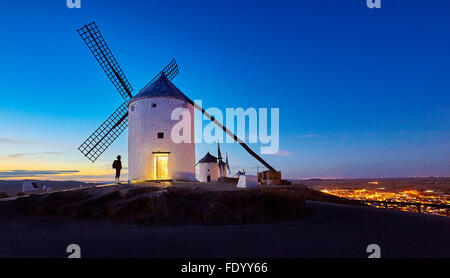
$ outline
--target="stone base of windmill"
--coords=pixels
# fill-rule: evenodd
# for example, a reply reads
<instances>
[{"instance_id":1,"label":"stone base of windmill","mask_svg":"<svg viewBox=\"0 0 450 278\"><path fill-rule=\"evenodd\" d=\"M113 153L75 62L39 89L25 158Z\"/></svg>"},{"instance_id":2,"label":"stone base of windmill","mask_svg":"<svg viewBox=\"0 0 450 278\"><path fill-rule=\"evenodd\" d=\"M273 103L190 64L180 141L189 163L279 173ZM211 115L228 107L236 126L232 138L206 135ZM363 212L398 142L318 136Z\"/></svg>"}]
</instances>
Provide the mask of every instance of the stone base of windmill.
<instances>
[{"instance_id":1,"label":"stone base of windmill","mask_svg":"<svg viewBox=\"0 0 450 278\"><path fill-rule=\"evenodd\" d=\"M120 220L132 220L142 223L264 223L297 220L306 217L305 200L303 193L297 189L275 188L228 191L211 191L195 188L159 187L122 185L116 186L83 189L47 194L38 194L16 200L17 205L25 212L37 215L60 215L72 217L105 217Z\"/></svg>"}]
</instances>

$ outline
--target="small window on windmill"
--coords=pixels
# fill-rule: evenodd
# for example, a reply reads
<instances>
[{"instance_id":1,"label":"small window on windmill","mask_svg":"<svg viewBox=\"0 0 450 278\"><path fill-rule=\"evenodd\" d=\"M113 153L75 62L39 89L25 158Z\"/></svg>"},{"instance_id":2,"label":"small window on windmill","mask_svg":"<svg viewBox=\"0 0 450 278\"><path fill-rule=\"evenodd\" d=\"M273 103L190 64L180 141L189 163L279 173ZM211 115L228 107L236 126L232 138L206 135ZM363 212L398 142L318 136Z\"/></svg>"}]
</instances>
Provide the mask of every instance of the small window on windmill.
<instances>
[{"instance_id":1,"label":"small window on windmill","mask_svg":"<svg viewBox=\"0 0 450 278\"><path fill-rule=\"evenodd\" d=\"M164 137L164 133L162 132L158 132L157 138L159 139L163 139Z\"/></svg>"},{"instance_id":2,"label":"small window on windmill","mask_svg":"<svg viewBox=\"0 0 450 278\"><path fill-rule=\"evenodd\" d=\"M156 103L152 103L152 107L155 108L156 108Z\"/></svg>"},{"instance_id":3,"label":"small window on windmill","mask_svg":"<svg viewBox=\"0 0 450 278\"><path fill-rule=\"evenodd\" d=\"M131 105L130 110L131 108L131 112L134 112L135 110L135 105Z\"/></svg>"}]
</instances>

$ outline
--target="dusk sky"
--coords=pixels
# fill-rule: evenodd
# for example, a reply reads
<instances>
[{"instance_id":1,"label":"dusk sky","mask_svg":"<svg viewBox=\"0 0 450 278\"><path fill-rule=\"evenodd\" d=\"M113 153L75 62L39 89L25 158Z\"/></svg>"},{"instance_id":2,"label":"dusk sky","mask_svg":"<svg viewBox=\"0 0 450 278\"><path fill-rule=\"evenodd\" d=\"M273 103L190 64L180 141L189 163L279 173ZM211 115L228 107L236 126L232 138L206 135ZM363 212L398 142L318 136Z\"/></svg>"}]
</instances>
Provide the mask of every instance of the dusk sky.
<instances>
[{"instance_id":1,"label":"dusk sky","mask_svg":"<svg viewBox=\"0 0 450 278\"><path fill-rule=\"evenodd\" d=\"M382 9L368 9L365 0L229 1L133 1L81 0L82 9L68 9L65 0L4 1L0 10L0 81L0 179L29 177L55 179L113 180L111 164L117 154L121 154L127 167L127 132L123 133L94 165L76 149L123 101L75 30L94 20L137 94L173 57L177 60L181 72L172 82L192 99L202 100L205 108L280 108L280 150L278 154L262 156L287 178L339 178L429 176L450 176L450 0L382 0ZM257 161L236 144L224 144L221 151L228 152L233 173L240 169L255 174ZM217 145L198 144L196 161L209 151L216 155ZM249 144L258 153L260 144Z\"/></svg>"}]
</instances>

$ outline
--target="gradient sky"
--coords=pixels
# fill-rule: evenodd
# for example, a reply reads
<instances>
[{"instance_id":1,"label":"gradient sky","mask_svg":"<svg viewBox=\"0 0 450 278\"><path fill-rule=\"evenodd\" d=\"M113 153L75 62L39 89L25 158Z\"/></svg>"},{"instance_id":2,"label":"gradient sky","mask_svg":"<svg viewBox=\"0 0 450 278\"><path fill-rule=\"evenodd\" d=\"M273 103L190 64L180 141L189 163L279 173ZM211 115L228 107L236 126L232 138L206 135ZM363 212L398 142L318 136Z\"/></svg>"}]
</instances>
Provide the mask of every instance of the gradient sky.
<instances>
[{"instance_id":1,"label":"gradient sky","mask_svg":"<svg viewBox=\"0 0 450 278\"><path fill-rule=\"evenodd\" d=\"M65 0L44 1L32 0L13 1L3 1L0 13L0 81L0 178L19 178L26 177L58 179L112 180L111 161L120 153L127 162L127 133L122 134L94 165L76 149L114 110L121 102L121 98L76 32L82 25L95 21L136 92L140 89L173 58L177 59L181 72L173 81L182 91L193 99L202 99L204 107L217 107L224 110L228 107L278 107L280 111L280 154L262 156L287 178L338 177L450 176L450 18L450 0L382 0L382 9L367 9L365 0L229 1L140 1L82 0L82 9L67 9ZM235 144L221 147L229 153L233 173L243 167L251 174L258 163L239 146ZM216 145L200 144L197 149L197 159L208 151L216 152ZM250 145L257 151L259 145Z\"/></svg>"}]
</instances>

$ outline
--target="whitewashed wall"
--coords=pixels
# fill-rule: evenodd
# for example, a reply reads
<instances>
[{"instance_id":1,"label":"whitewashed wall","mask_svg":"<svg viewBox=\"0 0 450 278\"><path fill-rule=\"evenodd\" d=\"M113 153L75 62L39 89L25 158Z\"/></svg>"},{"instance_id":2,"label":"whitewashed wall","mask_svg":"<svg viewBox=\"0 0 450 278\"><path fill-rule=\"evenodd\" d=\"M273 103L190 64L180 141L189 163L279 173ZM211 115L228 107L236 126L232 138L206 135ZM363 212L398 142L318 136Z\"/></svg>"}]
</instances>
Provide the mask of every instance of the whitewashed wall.
<instances>
[{"instance_id":1,"label":"whitewashed wall","mask_svg":"<svg viewBox=\"0 0 450 278\"><path fill-rule=\"evenodd\" d=\"M209 162L207 163L199 163L198 166L198 174L197 179L201 182L207 182L207 179L208 173L211 177L211 181L217 181L218 179L218 164L215 162Z\"/></svg>"},{"instance_id":2,"label":"whitewashed wall","mask_svg":"<svg viewBox=\"0 0 450 278\"><path fill-rule=\"evenodd\" d=\"M130 180L154 180L154 163L153 152L170 152L168 162L169 174L169 178L176 180L195 180L195 160L194 125L194 110L193 106L182 100L178 99L159 97L154 97L150 98L144 98L131 101L128 106L129 114L129 135L128 139L129 177ZM179 121L171 120L171 112L178 107L183 107L189 109L191 116L191 143L183 143L177 144L172 141L171 136L172 127ZM164 139L158 139L158 132L164 132ZM151 107L154 102L157 107Z\"/></svg>"}]
</instances>

